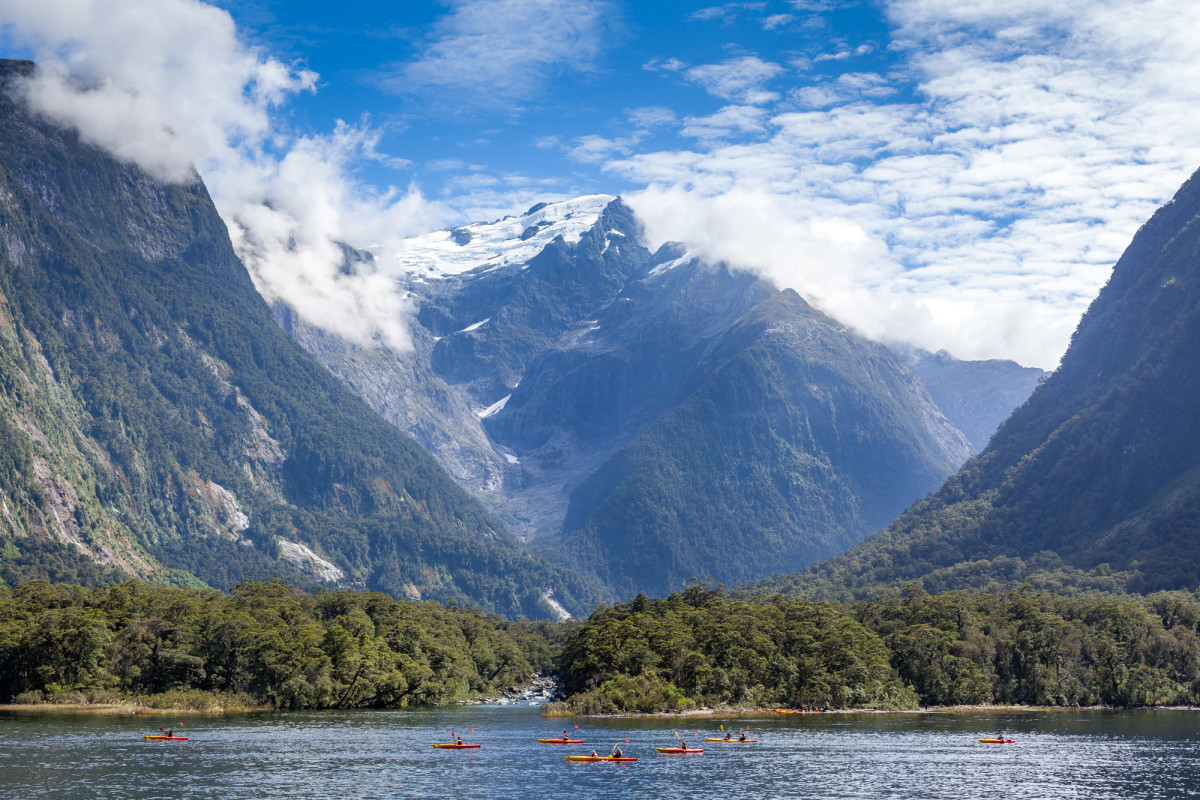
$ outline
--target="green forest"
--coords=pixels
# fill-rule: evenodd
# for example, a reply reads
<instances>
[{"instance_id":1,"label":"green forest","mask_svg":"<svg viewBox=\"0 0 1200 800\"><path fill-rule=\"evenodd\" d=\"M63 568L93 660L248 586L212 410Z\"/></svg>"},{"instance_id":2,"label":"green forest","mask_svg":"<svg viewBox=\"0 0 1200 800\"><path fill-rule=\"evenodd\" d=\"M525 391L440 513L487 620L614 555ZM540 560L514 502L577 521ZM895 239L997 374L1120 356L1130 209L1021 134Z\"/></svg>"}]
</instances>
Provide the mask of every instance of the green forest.
<instances>
[{"instance_id":1,"label":"green forest","mask_svg":"<svg viewBox=\"0 0 1200 800\"><path fill-rule=\"evenodd\" d=\"M137 580L94 590L33 580L12 591L0 590L0 703L134 703L152 707L195 708L316 708L399 707L460 702L527 681L535 670L552 670L554 649L566 630L548 623L507 622L496 616L434 602L402 602L380 593L341 591L309 594L281 581L244 583L231 592L156 587Z\"/></svg>"},{"instance_id":2,"label":"green forest","mask_svg":"<svg viewBox=\"0 0 1200 800\"><path fill-rule=\"evenodd\" d=\"M565 623L510 621L459 606L399 601L385 594L347 591L309 593L282 581L244 583L230 592L158 587L136 581L92 589L33 580L13 590L0 589L0 703L125 703L174 708L392 708L462 702L522 684L536 672L558 675L563 699L546 709L551 714L670 712L709 706L903 709L939 705L989 704L1126 707L1200 704L1200 599L1180 591L1141 597L1096 592L1067 597L1030 587L999 593L956 591L934 596L915 585L854 605L784 597L728 596L721 588L697 583L662 600L643 597L597 609L587 620Z\"/></svg>"},{"instance_id":3,"label":"green forest","mask_svg":"<svg viewBox=\"0 0 1200 800\"><path fill-rule=\"evenodd\" d=\"M662 601L638 597L628 603L601 608L566 639L559 665L564 690L570 695L560 709L574 712L661 711L722 704L748 707L897 708L935 705L1000 704L1091 706L1195 705L1200 701L1200 603L1194 595L1176 592L1156 594L1146 598L1100 593L1067 597L1029 588L1001 593L955 591L932 597L916 585L852 606L782 597L729 598L720 590L697 584Z\"/></svg>"}]
</instances>

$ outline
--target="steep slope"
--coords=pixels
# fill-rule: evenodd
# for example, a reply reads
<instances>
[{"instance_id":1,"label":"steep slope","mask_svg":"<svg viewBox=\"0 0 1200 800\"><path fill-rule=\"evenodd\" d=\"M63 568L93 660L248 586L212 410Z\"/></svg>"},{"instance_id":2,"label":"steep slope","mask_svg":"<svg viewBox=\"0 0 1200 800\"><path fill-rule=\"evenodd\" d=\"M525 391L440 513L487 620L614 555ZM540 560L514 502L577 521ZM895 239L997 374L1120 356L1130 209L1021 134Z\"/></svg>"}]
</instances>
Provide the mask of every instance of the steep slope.
<instances>
[{"instance_id":1,"label":"steep slope","mask_svg":"<svg viewBox=\"0 0 1200 800\"><path fill-rule=\"evenodd\" d=\"M800 565L838 552L887 521L914 498L936 487L966 456L967 445L961 434L947 423L918 382L886 348L865 341L810 306L791 290L770 294L729 327L712 332L694 348L702 354L684 399L589 476L572 494L561 550L577 555L580 568L590 565L619 592L672 592L693 576L735 582L771 573L783 565Z\"/></svg>"},{"instance_id":2,"label":"steep slope","mask_svg":"<svg viewBox=\"0 0 1200 800\"><path fill-rule=\"evenodd\" d=\"M1009 579L1022 580L1032 570L1096 570L1085 582L1101 577L1136 591L1200 586L1200 389L1200 189L1198 173L1139 231L1106 285L1083 318L1059 367L999 429L986 450L930 497L916 504L889 528L790 584L801 589L854 589L862 593L891 582L922 578L937 588L990 582L1002 571Z\"/></svg>"},{"instance_id":3,"label":"steep slope","mask_svg":"<svg viewBox=\"0 0 1200 800\"><path fill-rule=\"evenodd\" d=\"M943 417L914 376L887 350L858 338L800 300L747 273L707 264L673 244L652 253L642 245L640 222L620 199L589 197L534 208L517 217L431 234L414 241L400 278L420 306L412 353L369 353L304 326L284 309L277 315L294 336L386 417L419 439L542 554L594 572L619 593L672 589L692 574L737 581L833 554L879 526L958 467L970 452L966 441ZM530 258L528 244L541 236L546 243Z\"/></svg>"},{"instance_id":4,"label":"steep slope","mask_svg":"<svg viewBox=\"0 0 1200 800\"><path fill-rule=\"evenodd\" d=\"M1001 423L1028 398L1046 373L1041 369L1023 366L1008 360L965 361L955 358L943 350L935 354L916 348L893 347L908 368L917 375L947 419L965 435L976 453L982 451Z\"/></svg>"},{"instance_id":5,"label":"steep slope","mask_svg":"<svg viewBox=\"0 0 1200 800\"><path fill-rule=\"evenodd\" d=\"M420 448L382 420L279 329L231 248L226 232L201 183L169 187L79 141L79 136L30 117L5 90L0 98L0 432L6 442L0 532L7 581L75 569L93 581L104 577L85 565L99 563L112 572L225 587L249 577L285 576L363 586L408 596L461 597L502 613L548 613L541 595L552 587L571 608L590 603L589 588L564 572L533 559ZM8 83L34 67L26 62L0 62L0 83Z\"/></svg>"}]
</instances>

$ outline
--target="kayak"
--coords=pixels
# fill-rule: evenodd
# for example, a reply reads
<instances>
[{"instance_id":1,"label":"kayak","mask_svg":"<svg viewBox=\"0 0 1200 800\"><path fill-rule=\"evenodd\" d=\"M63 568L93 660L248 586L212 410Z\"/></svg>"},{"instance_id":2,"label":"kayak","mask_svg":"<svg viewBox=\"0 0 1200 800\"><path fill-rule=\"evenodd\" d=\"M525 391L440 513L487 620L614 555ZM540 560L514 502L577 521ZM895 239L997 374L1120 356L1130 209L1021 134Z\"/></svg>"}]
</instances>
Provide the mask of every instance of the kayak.
<instances>
[{"instance_id":1,"label":"kayak","mask_svg":"<svg viewBox=\"0 0 1200 800\"><path fill-rule=\"evenodd\" d=\"M443 743L434 743L430 745L434 748L447 749L477 749L481 747L481 744L465 744Z\"/></svg>"},{"instance_id":2,"label":"kayak","mask_svg":"<svg viewBox=\"0 0 1200 800\"><path fill-rule=\"evenodd\" d=\"M583 740L547 739L538 738L539 743L558 744L576 744L583 743Z\"/></svg>"},{"instance_id":3,"label":"kayak","mask_svg":"<svg viewBox=\"0 0 1200 800\"><path fill-rule=\"evenodd\" d=\"M152 735L143 735L143 740L157 740L180 741L187 741L189 737L185 736Z\"/></svg>"},{"instance_id":4,"label":"kayak","mask_svg":"<svg viewBox=\"0 0 1200 800\"><path fill-rule=\"evenodd\" d=\"M1008 743L1015 743L1015 740L1010 739L990 738L982 738L978 740L981 743L991 743L995 744Z\"/></svg>"},{"instance_id":5,"label":"kayak","mask_svg":"<svg viewBox=\"0 0 1200 800\"><path fill-rule=\"evenodd\" d=\"M676 747L659 747L655 749L659 752L669 754L683 754L702 753L704 752L702 748L688 748L688 749Z\"/></svg>"},{"instance_id":6,"label":"kayak","mask_svg":"<svg viewBox=\"0 0 1200 800\"><path fill-rule=\"evenodd\" d=\"M566 756L566 761L581 762L612 761L610 762L636 762L638 759L634 757L621 757L581 756Z\"/></svg>"},{"instance_id":7,"label":"kayak","mask_svg":"<svg viewBox=\"0 0 1200 800\"><path fill-rule=\"evenodd\" d=\"M733 738L729 739L721 738L706 738L705 742L719 742L742 743L757 743L758 740L746 739L745 740Z\"/></svg>"}]
</instances>

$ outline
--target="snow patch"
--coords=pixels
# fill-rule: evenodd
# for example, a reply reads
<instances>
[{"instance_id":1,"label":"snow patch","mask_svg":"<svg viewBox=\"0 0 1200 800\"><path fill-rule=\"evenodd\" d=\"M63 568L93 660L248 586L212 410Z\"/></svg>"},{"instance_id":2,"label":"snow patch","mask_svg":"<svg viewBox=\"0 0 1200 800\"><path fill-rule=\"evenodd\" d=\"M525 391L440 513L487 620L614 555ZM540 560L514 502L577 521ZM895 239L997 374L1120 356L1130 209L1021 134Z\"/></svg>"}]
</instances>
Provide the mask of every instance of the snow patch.
<instances>
[{"instance_id":1,"label":"snow patch","mask_svg":"<svg viewBox=\"0 0 1200 800\"><path fill-rule=\"evenodd\" d=\"M461 333L464 332L468 332L476 330L485 324L490 321L490 317L484 319L470 325L457 332Z\"/></svg>"},{"instance_id":2,"label":"snow patch","mask_svg":"<svg viewBox=\"0 0 1200 800\"><path fill-rule=\"evenodd\" d=\"M278 542L281 558L304 572L311 574L325 582L337 582L345 577L345 572L332 563L320 557L309 548L302 544L279 538Z\"/></svg>"},{"instance_id":3,"label":"snow patch","mask_svg":"<svg viewBox=\"0 0 1200 800\"><path fill-rule=\"evenodd\" d=\"M609 195L590 195L536 207L522 215L509 217L490 223L478 223L452 229L445 229L405 239L398 246L394 268L397 274L409 274L414 278L457 274L483 266L492 269L525 262L539 253L556 237L561 236L569 244L575 244L595 223L604 209L617 198Z\"/></svg>"},{"instance_id":4,"label":"snow patch","mask_svg":"<svg viewBox=\"0 0 1200 800\"><path fill-rule=\"evenodd\" d=\"M504 408L511 396L511 394L502 398L485 409L476 412L478 417L482 419L489 417L497 413Z\"/></svg>"},{"instance_id":5,"label":"snow patch","mask_svg":"<svg viewBox=\"0 0 1200 800\"><path fill-rule=\"evenodd\" d=\"M510 464L515 465L520 463L519 458L513 454L509 453L502 453L504 459Z\"/></svg>"},{"instance_id":6,"label":"snow patch","mask_svg":"<svg viewBox=\"0 0 1200 800\"><path fill-rule=\"evenodd\" d=\"M687 251L683 256L660 264L653 268L649 273L650 277L665 273L694 259L695 257L693 253Z\"/></svg>"}]
</instances>

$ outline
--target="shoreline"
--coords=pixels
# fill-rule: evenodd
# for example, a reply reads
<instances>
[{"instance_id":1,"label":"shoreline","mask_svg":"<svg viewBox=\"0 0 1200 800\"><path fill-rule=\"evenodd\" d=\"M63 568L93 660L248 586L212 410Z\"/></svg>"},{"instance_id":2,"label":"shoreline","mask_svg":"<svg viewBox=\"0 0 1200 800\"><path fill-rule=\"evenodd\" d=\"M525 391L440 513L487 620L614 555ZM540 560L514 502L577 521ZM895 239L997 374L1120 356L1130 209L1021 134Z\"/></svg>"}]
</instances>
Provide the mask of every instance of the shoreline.
<instances>
[{"instance_id":1,"label":"shoreline","mask_svg":"<svg viewBox=\"0 0 1200 800\"><path fill-rule=\"evenodd\" d=\"M254 707L217 707L209 709L201 709L182 707L165 707L157 708L134 703L65 703L61 704L47 703L25 704L0 704L0 714L13 714L28 713L41 714L58 713L131 716L214 716L226 714L245 713L274 710L268 706Z\"/></svg>"},{"instance_id":2,"label":"shoreline","mask_svg":"<svg viewBox=\"0 0 1200 800\"><path fill-rule=\"evenodd\" d=\"M672 712L632 712L612 714L580 714L560 713L543 716L558 718L580 717L593 718L756 718L845 715L920 714L1015 714L1045 712L1159 711L1200 711L1200 706L1136 706L1126 707L1104 706L1059 706L982 704L978 705L944 706L932 706L909 709L881 709L865 708L831 709L804 712L798 711L782 713L751 708L703 708Z\"/></svg>"},{"instance_id":3,"label":"shoreline","mask_svg":"<svg viewBox=\"0 0 1200 800\"><path fill-rule=\"evenodd\" d=\"M782 713L751 708L717 707L693 709L675 712L632 712L616 714L554 714L553 717L622 718L762 718L804 716L898 714L1014 714L1044 712L1160 711L1200 711L1200 706L1152 706L1134 707L1088 706L964 705L960 706L933 706L910 709L883 709L861 708ZM181 707L153 707L136 703L85 703L46 703L0 704L0 714L17 713L49 714L54 713L123 715L130 716L210 716L268 711L286 712L267 706L235 706L204 709ZM440 707L447 708L470 705L475 703L455 703ZM519 703L499 703L517 708L524 707ZM324 709L303 709L307 711L319 711Z\"/></svg>"}]
</instances>

